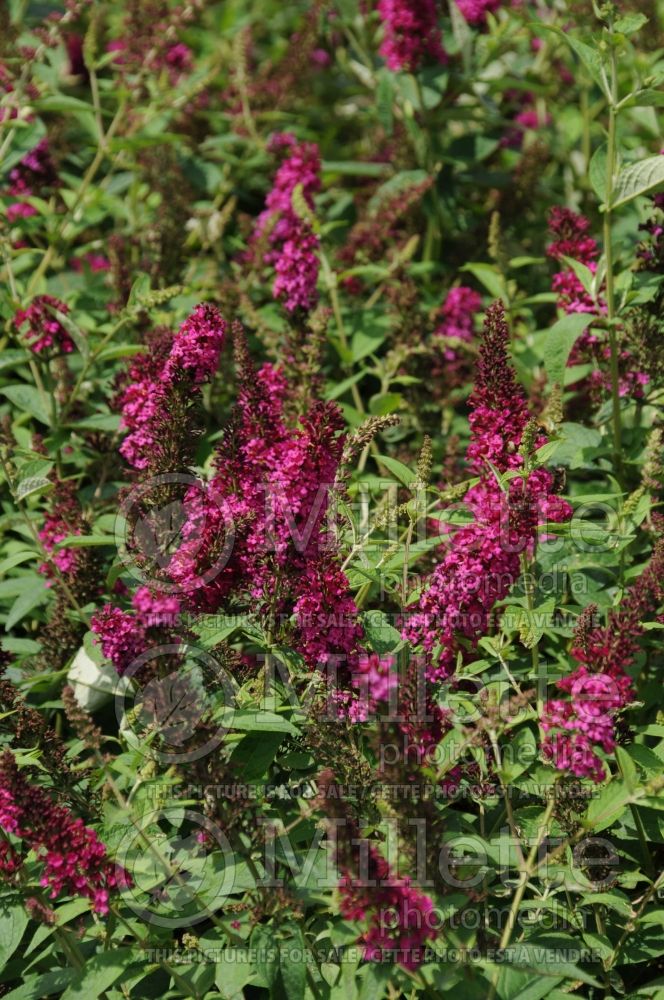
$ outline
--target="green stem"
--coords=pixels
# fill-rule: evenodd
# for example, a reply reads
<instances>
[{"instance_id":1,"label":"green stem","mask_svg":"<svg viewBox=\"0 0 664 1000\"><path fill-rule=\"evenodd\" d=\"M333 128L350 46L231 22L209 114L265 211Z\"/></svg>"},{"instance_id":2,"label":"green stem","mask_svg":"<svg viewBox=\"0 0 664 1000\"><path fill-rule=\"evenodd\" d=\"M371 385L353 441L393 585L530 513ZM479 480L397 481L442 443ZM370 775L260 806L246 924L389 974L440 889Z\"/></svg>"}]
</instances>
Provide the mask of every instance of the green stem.
<instances>
[{"instance_id":1,"label":"green stem","mask_svg":"<svg viewBox=\"0 0 664 1000\"><path fill-rule=\"evenodd\" d=\"M539 653L539 644L537 640L531 647L531 659L533 678L535 682L537 698L536 704L538 721L540 725L540 740L544 737L541 728L541 721L544 715L545 695L545 676L541 671L541 663ZM523 584L530 623L534 623L533 615L535 610L533 595L534 568L535 552L531 556L524 554L522 561Z\"/></svg>"},{"instance_id":2,"label":"green stem","mask_svg":"<svg viewBox=\"0 0 664 1000\"><path fill-rule=\"evenodd\" d=\"M613 185L616 163L617 71L615 49L611 47L609 91L610 92L606 171L605 207L603 225L603 236L606 267L606 298L609 332L612 408L613 442L614 463L619 479L622 479L622 466L621 417L619 387L619 359L615 320L614 268L612 238L612 214Z\"/></svg>"},{"instance_id":3,"label":"green stem","mask_svg":"<svg viewBox=\"0 0 664 1000\"><path fill-rule=\"evenodd\" d=\"M69 219L74 217L88 189L95 177L103 161L110 140L124 117L125 108L124 101L119 107L103 139L99 144L95 155L82 180L73 203L61 221L57 229L53 240L49 244L38 267L29 281L26 294L27 298L31 297L48 268L53 258L56 246L63 235Z\"/></svg>"},{"instance_id":4,"label":"green stem","mask_svg":"<svg viewBox=\"0 0 664 1000\"><path fill-rule=\"evenodd\" d=\"M637 806L634 802L630 802L629 807L636 829L645 870L648 875L651 879L655 879L657 874L654 862L649 848L645 829ZM625 780L625 774L619 756L617 759L618 767L624 782Z\"/></svg>"},{"instance_id":5,"label":"green stem","mask_svg":"<svg viewBox=\"0 0 664 1000\"><path fill-rule=\"evenodd\" d=\"M625 943L631 934L635 929L639 919L654 895L661 889L664 883L664 873L662 873L643 895L639 908L635 916L628 922L615 947L611 956L607 962L607 970L613 967L618 961Z\"/></svg>"},{"instance_id":6,"label":"green stem","mask_svg":"<svg viewBox=\"0 0 664 1000\"><path fill-rule=\"evenodd\" d=\"M547 806L538 836L532 847L525 864L522 869L519 882L513 898L508 917L500 942L500 949L504 950L509 946L516 924L518 912L521 903L529 880L536 868L535 862L539 848L546 836L555 805L555 797L552 796ZM495 1000L501 971L501 967L497 965L487 1000Z\"/></svg>"},{"instance_id":7,"label":"green stem","mask_svg":"<svg viewBox=\"0 0 664 1000\"><path fill-rule=\"evenodd\" d=\"M108 333L103 338L95 350L91 352L81 369L74 386L68 397L67 401L62 410L60 417L60 424L64 423L73 405L76 400L82 384L90 369L109 342L122 326L129 321L129 317L125 316L116 323Z\"/></svg>"}]
</instances>

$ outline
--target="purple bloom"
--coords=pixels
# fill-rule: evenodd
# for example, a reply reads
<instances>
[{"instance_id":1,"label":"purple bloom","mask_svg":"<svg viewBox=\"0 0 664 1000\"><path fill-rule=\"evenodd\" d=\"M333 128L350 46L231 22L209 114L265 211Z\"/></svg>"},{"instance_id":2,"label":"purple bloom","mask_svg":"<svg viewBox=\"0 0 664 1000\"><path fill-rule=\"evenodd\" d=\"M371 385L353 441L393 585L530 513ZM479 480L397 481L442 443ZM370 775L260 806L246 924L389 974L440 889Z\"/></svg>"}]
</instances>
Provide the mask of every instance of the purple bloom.
<instances>
[{"instance_id":1,"label":"purple bloom","mask_svg":"<svg viewBox=\"0 0 664 1000\"><path fill-rule=\"evenodd\" d=\"M37 354L52 348L61 353L72 353L75 345L68 332L54 314L54 309L65 316L69 311L67 305L59 300L49 295L41 295L35 297L27 309L17 311L14 317L14 324L28 339L31 350ZM27 330L22 329L27 323Z\"/></svg>"},{"instance_id":2,"label":"purple bloom","mask_svg":"<svg viewBox=\"0 0 664 1000\"><path fill-rule=\"evenodd\" d=\"M441 43L441 34L438 25L436 4L435 0L379 0L378 11L383 24L384 36L380 51L390 69L394 71L416 71L426 59L441 63L446 62L446 55Z\"/></svg>"}]
</instances>

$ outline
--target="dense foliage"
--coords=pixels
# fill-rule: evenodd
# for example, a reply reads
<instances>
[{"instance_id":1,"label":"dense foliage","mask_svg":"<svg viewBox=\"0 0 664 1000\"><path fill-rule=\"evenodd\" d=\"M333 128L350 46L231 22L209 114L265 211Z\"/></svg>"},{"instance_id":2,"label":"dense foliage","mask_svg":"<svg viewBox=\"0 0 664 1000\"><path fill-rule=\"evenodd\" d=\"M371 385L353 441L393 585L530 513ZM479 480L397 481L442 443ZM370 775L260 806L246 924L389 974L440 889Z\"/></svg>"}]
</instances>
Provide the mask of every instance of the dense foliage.
<instances>
[{"instance_id":1,"label":"dense foliage","mask_svg":"<svg viewBox=\"0 0 664 1000\"><path fill-rule=\"evenodd\" d=\"M664 629L664 148L657 115L664 104L664 25L657 1L598 6L585 0L310 0L7 1L0 10L0 459L3 471L0 558L0 995L9 998L387 998L454 995L464 1000L664 998L662 781Z\"/></svg>"}]
</instances>

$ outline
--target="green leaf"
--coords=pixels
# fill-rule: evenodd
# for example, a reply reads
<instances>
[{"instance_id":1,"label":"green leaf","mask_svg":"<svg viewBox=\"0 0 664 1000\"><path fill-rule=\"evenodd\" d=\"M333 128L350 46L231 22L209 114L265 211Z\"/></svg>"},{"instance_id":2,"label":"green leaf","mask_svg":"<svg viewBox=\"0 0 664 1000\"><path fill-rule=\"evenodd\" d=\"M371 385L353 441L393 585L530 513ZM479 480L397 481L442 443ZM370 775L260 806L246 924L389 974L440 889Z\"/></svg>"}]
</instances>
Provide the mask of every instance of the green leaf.
<instances>
[{"instance_id":1,"label":"green leaf","mask_svg":"<svg viewBox=\"0 0 664 1000\"><path fill-rule=\"evenodd\" d=\"M10 903L4 900L0 905L0 967L4 967L8 960L19 945L28 922L28 917L24 907L20 901Z\"/></svg>"},{"instance_id":2,"label":"green leaf","mask_svg":"<svg viewBox=\"0 0 664 1000\"><path fill-rule=\"evenodd\" d=\"M45 939L54 933L54 926L61 926L89 911L90 903L88 899L80 897L53 908L56 915L56 925L42 925L32 936L30 943L26 946L24 954L27 958Z\"/></svg>"},{"instance_id":3,"label":"green leaf","mask_svg":"<svg viewBox=\"0 0 664 1000\"><path fill-rule=\"evenodd\" d=\"M275 756L281 743L286 735L282 733L269 733L255 732L250 733L241 740L233 752L230 759L231 764L243 781L256 781L265 775Z\"/></svg>"},{"instance_id":4,"label":"green leaf","mask_svg":"<svg viewBox=\"0 0 664 1000\"><path fill-rule=\"evenodd\" d=\"M291 722L282 716L268 711L236 710L231 709L226 711L218 721L232 729L247 731L281 733L292 735L298 735L298 730Z\"/></svg>"},{"instance_id":5,"label":"green leaf","mask_svg":"<svg viewBox=\"0 0 664 1000\"><path fill-rule=\"evenodd\" d=\"M139 344L120 343L108 346L96 355L95 361L100 362L114 360L121 358L123 359L137 355L146 353L146 346Z\"/></svg>"},{"instance_id":6,"label":"green leaf","mask_svg":"<svg viewBox=\"0 0 664 1000\"><path fill-rule=\"evenodd\" d=\"M538 21L537 25L538 29L550 30L554 32L569 45L585 67L593 80L600 88L606 97L610 100L610 95L607 91L606 77L602 71L603 65L602 58L597 50L576 38L569 32L564 31L558 27Z\"/></svg>"},{"instance_id":7,"label":"green leaf","mask_svg":"<svg viewBox=\"0 0 664 1000\"><path fill-rule=\"evenodd\" d=\"M274 984L278 971L279 952L271 928L264 925L258 924L252 932L250 940L251 950L256 952L256 959L255 966L269 988Z\"/></svg>"},{"instance_id":8,"label":"green leaf","mask_svg":"<svg viewBox=\"0 0 664 1000\"><path fill-rule=\"evenodd\" d=\"M243 988L253 976L252 966L249 960L249 952L234 947L231 951L225 951L221 953L219 961L215 963L215 982L224 1000L243 1000Z\"/></svg>"},{"instance_id":9,"label":"green leaf","mask_svg":"<svg viewBox=\"0 0 664 1000\"><path fill-rule=\"evenodd\" d=\"M54 313L57 319L69 334L79 352L85 361L88 359L90 354L90 350L88 338L84 331L75 323L71 316L56 309Z\"/></svg>"},{"instance_id":10,"label":"green leaf","mask_svg":"<svg viewBox=\"0 0 664 1000\"><path fill-rule=\"evenodd\" d=\"M589 906L602 905L614 911L627 919L631 919L635 914L628 897L615 891L613 892L594 892L585 894L579 899L578 906Z\"/></svg>"},{"instance_id":11,"label":"green leaf","mask_svg":"<svg viewBox=\"0 0 664 1000\"><path fill-rule=\"evenodd\" d=\"M530 726L525 725L520 727L511 738L508 745L504 748L503 766L502 770L504 779L508 784L512 782L524 772L537 758L537 742Z\"/></svg>"},{"instance_id":12,"label":"green leaf","mask_svg":"<svg viewBox=\"0 0 664 1000\"><path fill-rule=\"evenodd\" d=\"M63 968L42 974L29 976L25 982L4 996L3 1000L41 1000L56 993L60 995L73 978L75 969Z\"/></svg>"},{"instance_id":13,"label":"green leaf","mask_svg":"<svg viewBox=\"0 0 664 1000\"><path fill-rule=\"evenodd\" d=\"M40 492L53 486L53 483L47 478L43 476L29 476L20 481L16 488L16 500L22 500L35 493Z\"/></svg>"},{"instance_id":14,"label":"green leaf","mask_svg":"<svg viewBox=\"0 0 664 1000\"><path fill-rule=\"evenodd\" d=\"M376 110L379 121L387 134L391 136L393 128L393 112L394 88L391 74L387 71L383 71L378 74L378 78L376 92Z\"/></svg>"},{"instance_id":15,"label":"green leaf","mask_svg":"<svg viewBox=\"0 0 664 1000\"><path fill-rule=\"evenodd\" d=\"M330 385L325 394L325 398L329 400L334 400L345 394L349 389L363 378L366 372L363 370L345 379L340 382L336 382Z\"/></svg>"},{"instance_id":16,"label":"green leaf","mask_svg":"<svg viewBox=\"0 0 664 1000\"><path fill-rule=\"evenodd\" d=\"M409 468L403 463L389 456L382 455L377 455L376 461L386 468L405 486L410 487L417 479L417 473Z\"/></svg>"},{"instance_id":17,"label":"green leaf","mask_svg":"<svg viewBox=\"0 0 664 1000\"><path fill-rule=\"evenodd\" d=\"M281 943L280 954L280 971L285 993L289 1000L303 1000L305 994L307 966L306 961L306 946L303 934L300 928L294 925L288 938Z\"/></svg>"},{"instance_id":18,"label":"green leaf","mask_svg":"<svg viewBox=\"0 0 664 1000\"><path fill-rule=\"evenodd\" d=\"M335 161L323 160L321 165L323 173L335 173L344 175L378 177L391 173L392 169L390 163L374 163L363 161Z\"/></svg>"},{"instance_id":19,"label":"green leaf","mask_svg":"<svg viewBox=\"0 0 664 1000\"><path fill-rule=\"evenodd\" d=\"M594 986L599 987L598 982L572 962L558 956L567 954L570 950L578 952L579 944L569 935L560 935L541 942L530 941L523 943L511 944L505 951L505 962L514 966L527 968L541 976L548 977L558 977L563 976L570 979L577 979Z\"/></svg>"},{"instance_id":20,"label":"green leaf","mask_svg":"<svg viewBox=\"0 0 664 1000\"><path fill-rule=\"evenodd\" d=\"M0 392L4 395L17 407L21 410L29 414L42 423L50 425L50 417L46 409L43 401L37 389L33 386L22 384L14 384L3 387Z\"/></svg>"},{"instance_id":21,"label":"green leaf","mask_svg":"<svg viewBox=\"0 0 664 1000\"><path fill-rule=\"evenodd\" d=\"M114 432L120 427L120 414L115 414L97 413L67 426L77 429L107 432Z\"/></svg>"},{"instance_id":22,"label":"green leaf","mask_svg":"<svg viewBox=\"0 0 664 1000\"><path fill-rule=\"evenodd\" d=\"M664 106L664 91L652 89L643 89L635 93L624 99L621 103L620 107L660 107Z\"/></svg>"},{"instance_id":23,"label":"green leaf","mask_svg":"<svg viewBox=\"0 0 664 1000\"><path fill-rule=\"evenodd\" d=\"M50 112L72 112L81 111L94 112L93 106L75 97L58 94L39 98L32 102L37 109Z\"/></svg>"},{"instance_id":24,"label":"green leaf","mask_svg":"<svg viewBox=\"0 0 664 1000\"><path fill-rule=\"evenodd\" d=\"M520 641L528 649L532 649L541 639L545 629L551 625L555 603L555 598L550 598L531 610L522 607L518 623Z\"/></svg>"},{"instance_id":25,"label":"green leaf","mask_svg":"<svg viewBox=\"0 0 664 1000\"><path fill-rule=\"evenodd\" d=\"M374 326L357 330L353 335L351 342L352 361L357 362L374 353L380 348L385 341L388 333L386 328L380 328L375 325Z\"/></svg>"},{"instance_id":26,"label":"green leaf","mask_svg":"<svg viewBox=\"0 0 664 1000\"><path fill-rule=\"evenodd\" d=\"M39 582L36 581L30 588L19 595L14 602L5 623L5 630L8 632L17 624L31 612L34 608L48 600L50 592L42 578Z\"/></svg>"},{"instance_id":27,"label":"green leaf","mask_svg":"<svg viewBox=\"0 0 664 1000\"><path fill-rule=\"evenodd\" d=\"M144 273L140 273L137 277L131 287L127 302L127 309L135 307L150 293L151 285L150 276Z\"/></svg>"},{"instance_id":28,"label":"green leaf","mask_svg":"<svg viewBox=\"0 0 664 1000\"><path fill-rule=\"evenodd\" d=\"M92 997L99 997L111 986L115 983L125 970L136 961L136 952L134 948L124 947L96 953L91 958L86 960L84 968L78 972L62 996L61 1000L88 1000Z\"/></svg>"},{"instance_id":29,"label":"green leaf","mask_svg":"<svg viewBox=\"0 0 664 1000\"><path fill-rule=\"evenodd\" d=\"M636 32L648 22L648 17L642 13L629 13L618 18L613 25L613 30L621 34L630 35Z\"/></svg>"},{"instance_id":30,"label":"green leaf","mask_svg":"<svg viewBox=\"0 0 664 1000\"><path fill-rule=\"evenodd\" d=\"M588 266L577 260L563 255L561 259L570 268L581 283L584 289L589 295L593 296L593 292L596 279L596 272L593 272Z\"/></svg>"},{"instance_id":31,"label":"green leaf","mask_svg":"<svg viewBox=\"0 0 664 1000\"><path fill-rule=\"evenodd\" d=\"M95 535L69 535L56 544L55 548L58 550L65 548L78 548L102 546L115 546L115 538L110 535L105 535L97 534Z\"/></svg>"},{"instance_id":32,"label":"green leaf","mask_svg":"<svg viewBox=\"0 0 664 1000\"><path fill-rule=\"evenodd\" d=\"M27 561L34 561L36 558L36 553L32 550L24 550L10 554L0 562L0 575L2 575L12 568Z\"/></svg>"},{"instance_id":33,"label":"green leaf","mask_svg":"<svg viewBox=\"0 0 664 1000\"><path fill-rule=\"evenodd\" d=\"M615 209L629 202L637 197L648 193L664 183L664 155L656 155L627 166L621 170L616 181L612 196L611 207Z\"/></svg>"},{"instance_id":34,"label":"green leaf","mask_svg":"<svg viewBox=\"0 0 664 1000\"><path fill-rule=\"evenodd\" d=\"M19 349L4 349L0 355L0 370L10 369L28 361L30 356L26 351Z\"/></svg>"},{"instance_id":35,"label":"green leaf","mask_svg":"<svg viewBox=\"0 0 664 1000\"><path fill-rule=\"evenodd\" d=\"M396 649L402 642L401 634L389 621L386 613L379 610L364 612L361 618L367 639L374 652L383 655Z\"/></svg>"},{"instance_id":36,"label":"green leaf","mask_svg":"<svg viewBox=\"0 0 664 1000\"><path fill-rule=\"evenodd\" d=\"M498 268L493 265L485 263L469 263L460 268L461 271L467 271L473 274L487 289L494 298L505 298L504 280Z\"/></svg>"},{"instance_id":37,"label":"green leaf","mask_svg":"<svg viewBox=\"0 0 664 1000\"><path fill-rule=\"evenodd\" d=\"M620 817L627 807L630 797L626 784L614 778L589 805L584 822L585 828L595 833L605 829L610 826Z\"/></svg>"},{"instance_id":38,"label":"green leaf","mask_svg":"<svg viewBox=\"0 0 664 1000\"><path fill-rule=\"evenodd\" d=\"M555 323L548 332L544 352L544 365L551 384L563 384L564 373L571 350L575 342L592 320L584 314L572 314L564 317Z\"/></svg>"},{"instance_id":39,"label":"green leaf","mask_svg":"<svg viewBox=\"0 0 664 1000\"><path fill-rule=\"evenodd\" d=\"M563 982L562 976L553 979L540 977L535 978L531 975L516 968L507 968L502 972L500 996L501 1000L543 1000L551 995L552 986Z\"/></svg>"},{"instance_id":40,"label":"green leaf","mask_svg":"<svg viewBox=\"0 0 664 1000\"><path fill-rule=\"evenodd\" d=\"M396 412L401 409L404 403L404 397L399 393L386 392L372 396L369 401L369 409L372 415L383 416Z\"/></svg>"},{"instance_id":41,"label":"green leaf","mask_svg":"<svg viewBox=\"0 0 664 1000\"><path fill-rule=\"evenodd\" d=\"M648 778L660 774L662 767L662 761L656 752L652 749L642 744L635 743L627 747L623 752L632 761L633 761L642 768Z\"/></svg>"},{"instance_id":42,"label":"green leaf","mask_svg":"<svg viewBox=\"0 0 664 1000\"><path fill-rule=\"evenodd\" d=\"M607 144L605 142L597 148L590 162L589 169L589 180L595 192L601 203L605 202L606 196L607 164Z\"/></svg>"},{"instance_id":43,"label":"green leaf","mask_svg":"<svg viewBox=\"0 0 664 1000\"><path fill-rule=\"evenodd\" d=\"M627 787L631 794L634 792L638 784L638 774L634 763L629 755L623 747L617 746L615 752L620 771Z\"/></svg>"}]
</instances>

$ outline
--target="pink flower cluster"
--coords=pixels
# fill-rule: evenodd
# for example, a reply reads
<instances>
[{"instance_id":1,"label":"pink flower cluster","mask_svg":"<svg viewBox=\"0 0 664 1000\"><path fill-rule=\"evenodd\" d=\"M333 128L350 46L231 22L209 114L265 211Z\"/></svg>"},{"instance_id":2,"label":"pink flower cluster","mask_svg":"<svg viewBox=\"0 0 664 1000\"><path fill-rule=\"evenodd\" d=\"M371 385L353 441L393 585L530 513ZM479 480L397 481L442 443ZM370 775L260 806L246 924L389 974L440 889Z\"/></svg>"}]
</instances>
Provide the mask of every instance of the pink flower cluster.
<instances>
[{"instance_id":1,"label":"pink flower cluster","mask_svg":"<svg viewBox=\"0 0 664 1000\"><path fill-rule=\"evenodd\" d=\"M75 271L81 273L88 269L93 273L104 272L110 270L111 266L109 259L101 253L88 252L79 257L73 257L69 263L71 268Z\"/></svg>"},{"instance_id":2,"label":"pink flower cluster","mask_svg":"<svg viewBox=\"0 0 664 1000\"><path fill-rule=\"evenodd\" d=\"M558 682L558 687L569 694L571 700L553 699L547 703L541 723L546 735L543 744L544 758L552 761L557 769L570 772L579 777L586 777L601 783L605 774L604 765L594 749L599 745L607 753L615 749L615 714L631 701L632 681L625 675L613 677L608 673L591 673L583 665L572 674Z\"/></svg>"},{"instance_id":3,"label":"pink flower cluster","mask_svg":"<svg viewBox=\"0 0 664 1000\"><path fill-rule=\"evenodd\" d=\"M511 123L501 139L500 144L503 148L514 149L521 149L523 145L526 131L530 130L535 131L550 123L550 118L547 114L541 115L536 106L534 95L529 92L518 92L515 96L518 110L512 111L510 115Z\"/></svg>"},{"instance_id":4,"label":"pink flower cluster","mask_svg":"<svg viewBox=\"0 0 664 1000\"><path fill-rule=\"evenodd\" d=\"M373 961L394 960L410 971L418 968L424 960L427 942L436 937L434 904L431 898L413 886L409 878L394 875L388 863L373 845L365 841L363 846L368 849L368 856L360 849L360 859L365 861L367 872L355 877L349 870L343 871L339 884L341 899L340 912L345 919L366 923L366 927L359 941L364 944L364 958Z\"/></svg>"},{"instance_id":5,"label":"pink flower cluster","mask_svg":"<svg viewBox=\"0 0 664 1000\"><path fill-rule=\"evenodd\" d=\"M336 690L334 697L340 716L348 718L354 723L365 722L376 713L382 703L388 703L398 687L398 675L393 657L381 657L376 653L355 657L350 680L351 690Z\"/></svg>"},{"instance_id":6,"label":"pink flower cluster","mask_svg":"<svg viewBox=\"0 0 664 1000\"><path fill-rule=\"evenodd\" d=\"M567 208L554 206L549 214L549 226L555 238L546 249L546 254L561 263L563 256L573 259L584 265L594 274L597 265L595 260L600 252L596 242L589 234L590 224L589 220ZM568 265L564 270L555 274L552 280L552 288L559 296L558 306L568 313L582 313L597 314L597 306L588 294L572 269Z\"/></svg>"},{"instance_id":7,"label":"pink flower cluster","mask_svg":"<svg viewBox=\"0 0 664 1000\"><path fill-rule=\"evenodd\" d=\"M183 611L214 613L231 601L260 607L284 621L291 617L297 647L312 670L335 659L344 663L344 672L352 668L362 634L347 578L339 566L335 545L324 528L343 447L341 415L336 404L310 401L307 414L298 414L291 395L292 388L281 370L267 363L257 372L251 363L241 325L233 327L237 359L238 398L235 413L218 449L212 479L192 484L182 498L183 516L178 545L163 567L162 588L171 591L176 587ZM101 639L103 652L122 673L146 644L146 635L136 594L133 613L108 605L94 617L93 627ZM189 371L189 384L200 384L214 368L212 356L200 351L201 338L188 336L178 342L158 341L157 364L163 383L175 372ZM136 374L142 376L125 390L123 416L141 430L138 420L148 409L148 441L163 403L148 361L139 358ZM189 334L197 325L187 322Z\"/></svg>"},{"instance_id":8,"label":"pink flower cluster","mask_svg":"<svg viewBox=\"0 0 664 1000\"><path fill-rule=\"evenodd\" d=\"M310 668L315 669L329 664L332 656L342 661L343 668L357 670L358 647L363 631L357 617L357 607L349 589L348 579L334 559L324 553L319 557L311 560L303 573L299 589L299 594L293 608L293 612L298 631L298 648Z\"/></svg>"},{"instance_id":9,"label":"pink flower cluster","mask_svg":"<svg viewBox=\"0 0 664 1000\"><path fill-rule=\"evenodd\" d=\"M7 208L8 221L13 222L20 218L27 218L36 214L36 208L24 199L26 199L55 186L58 181L57 173L50 155L48 139L44 137L33 149L28 152L10 172L9 177L10 184L7 193L11 198L16 199Z\"/></svg>"},{"instance_id":10,"label":"pink flower cluster","mask_svg":"<svg viewBox=\"0 0 664 1000\"><path fill-rule=\"evenodd\" d=\"M481 296L476 291L469 287L461 285L450 289L440 310L439 316L440 322L435 331L436 336L446 338L454 338L470 344L474 339L475 315L481 310L482 304ZM458 359L458 352L454 346L444 347L444 356L447 361L453 362Z\"/></svg>"},{"instance_id":11,"label":"pink flower cluster","mask_svg":"<svg viewBox=\"0 0 664 1000\"><path fill-rule=\"evenodd\" d=\"M289 313L298 309L310 310L317 301L316 287L319 268L318 255L319 239L312 229L309 221L299 215L293 204L293 194L297 188L309 210L313 211L313 196L320 188L320 156L317 144L298 141L292 133L278 133L270 139L269 148L273 151L284 151L287 155L277 171L272 189L266 199L266 207L257 220L253 242L267 238L270 247L264 255L264 263L274 266L275 274L273 296L282 301Z\"/></svg>"},{"instance_id":12,"label":"pink flower cluster","mask_svg":"<svg viewBox=\"0 0 664 1000\"><path fill-rule=\"evenodd\" d=\"M559 262L565 257L578 261L594 273L597 265L596 261L599 251L596 241L589 235L590 221L568 209L556 206L550 211L549 226L556 238L547 248L547 254ZM589 387L597 393L611 389L611 380L607 370L611 355L610 347L604 338L589 327L579 336L570 356L569 365L575 365L592 359L598 366L590 375L588 381ZM605 312L605 303L600 299L596 304L590 297L572 268L568 267L552 277L552 289L558 294L558 305L567 313L585 313L596 316ZM632 367L632 355L628 350L622 349L619 356L619 395L641 397L649 378L647 374Z\"/></svg>"},{"instance_id":13,"label":"pink flower cluster","mask_svg":"<svg viewBox=\"0 0 664 1000\"><path fill-rule=\"evenodd\" d=\"M35 297L26 309L17 311L14 317L14 325L26 337L33 352L40 353L52 348L60 353L71 353L74 349L74 343L66 329L53 313L55 309L65 316L69 311L67 305L59 300L49 295L40 295Z\"/></svg>"},{"instance_id":14,"label":"pink flower cluster","mask_svg":"<svg viewBox=\"0 0 664 1000\"><path fill-rule=\"evenodd\" d=\"M626 672L633 662L644 630L643 619L664 601L664 545L659 542L649 564L634 584L619 607L610 613L607 626L587 630L586 622L595 609L593 605L581 616L572 653L581 664L573 673L557 682L557 687L569 696L568 700L552 699L546 705L541 724L546 734L543 745L543 754L556 768L600 783L605 775L605 767L597 751L600 747L608 754L616 747L616 715L633 700L633 681Z\"/></svg>"},{"instance_id":15,"label":"pink flower cluster","mask_svg":"<svg viewBox=\"0 0 664 1000\"><path fill-rule=\"evenodd\" d=\"M482 634L486 633L494 604L506 596L520 573L520 554L533 549L538 526L547 521L559 522L571 517L571 506L554 494L551 473L539 468L524 478L511 479L507 493L502 490L494 474L522 468L523 458L519 451L522 435L530 419L525 397L507 357L508 331L501 303L496 303L487 310L483 342L480 351L476 382L470 401L471 440L466 455L471 469L481 480L466 493L465 502L473 520L449 535L441 561L435 567L414 611L409 615L402 633L405 639L435 655L428 671L430 681L446 677L453 673L459 653L464 659ZM546 440L542 437L535 443L539 446Z\"/></svg>"},{"instance_id":16,"label":"pink flower cluster","mask_svg":"<svg viewBox=\"0 0 664 1000\"><path fill-rule=\"evenodd\" d=\"M149 40L140 37L140 33L132 33L132 26L128 18L127 33L121 38L112 40L106 45L107 51L115 53L113 64L125 73L136 73L147 69L154 74L165 73L171 86L176 86L187 74L191 73L193 65L193 55L191 49L182 42L170 43L171 32L160 33L157 25L152 25L151 36Z\"/></svg>"},{"instance_id":17,"label":"pink flower cluster","mask_svg":"<svg viewBox=\"0 0 664 1000\"><path fill-rule=\"evenodd\" d=\"M166 571L181 588L192 608L215 612L230 596L250 598L279 613L292 609L300 653L314 670L331 656L351 658L361 634L347 580L338 565L335 551L323 530L343 444L340 414L335 404L312 403L308 414L293 422L288 413L288 385L281 371L268 364L255 373L246 354L240 363L240 390L233 428L222 443L215 461L217 471L205 489L193 498L182 533L184 541ZM275 577L278 573L280 588L275 592Z\"/></svg>"},{"instance_id":18,"label":"pink flower cluster","mask_svg":"<svg viewBox=\"0 0 664 1000\"><path fill-rule=\"evenodd\" d=\"M29 783L18 768L13 754L6 750L0 758L0 826L7 834L19 839L26 854L32 849L42 865L41 885L50 890L50 897L54 899L63 894L82 896L91 900L93 909L100 914L107 913L110 893L126 883L128 878L125 872L109 859L104 845L93 830L88 827L65 806L55 803L44 789ZM2 862L5 872L17 871L21 863L21 853L11 844L11 851L3 852Z\"/></svg>"},{"instance_id":19,"label":"pink flower cluster","mask_svg":"<svg viewBox=\"0 0 664 1000\"><path fill-rule=\"evenodd\" d=\"M457 5L465 20L470 24L477 27L482 27L486 24L487 18L487 14L494 13L501 7L501 0L456 0Z\"/></svg>"},{"instance_id":20,"label":"pink flower cluster","mask_svg":"<svg viewBox=\"0 0 664 1000\"><path fill-rule=\"evenodd\" d=\"M664 194L657 194L652 199L652 206L655 214L638 228L648 234L637 250L637 254L644 268L660 274L664 269L664 221L662 215L664 211Z\"/></svg>"},{"instance_id":21,"label":"pink flower cluster","mask_svg":"<svg viewBox=\"0 0 664 1000\"><path fill-rule=\"evenodd\" d=\"M181 607L178 597L161 593L154 593L147 587L143 586L136 591L132 599L133 612L124 611L108 603L91 618L91 629L96 635L104 656L111 661L119 675L123 675L139 655L151 647L151 629L160 630L160 641L164 640L163 632L175 626Z\"/></svg>"},{"instance_id":22,"label":"pink flower cluster","mask_svg":"<svg viewBox=\"0 0 664 1000\"><path fill-rule=\"evenodd\" d=\"M72 575L76 572L79 554L76 549L67 547L56 550L56 545L68 536L83 534L83 528L80 506L77 501L73 484L64 482L56 482L55 501L50 512L46 514L43 527L37 532L44 549L51 557L52 562L63 575ZM50 563L43 563L39 568L40 573L52 578L54 574Z\"/></svg>"},{"instance_id":23,"label":"pink flower cluster","mask_svg":"<svg viewBox=\"0 0 664 1000\"><path fill-rule=\"evenodd\" d=\"M129 430L120 448L121 454L135 469L147 469L154 453L158 448L163 426L169 422L169 393L179 392L189 400L196 397L202 385L211 380L217 369L226 330L226 324L217 309L209 304L200 304L172 339L168 334L162 334L154 344L155 351L137 358L130 367L128 384L119 393L115 403L121 411L123 427Z\"/></svg>"},{"instance_id":24,"label":"pink flower cluster","mask_svg":"<svg viewBox=\"0 0 664 1000\"><path fill-rule=\"evenodd\" d=\"M427 59L443 64L447 58L441 42L441 33L439 29L436 0L378 0L378 12L383 25L384 37L379 51L392 71L415 71Z\"/></svg>"}]
</instances>

